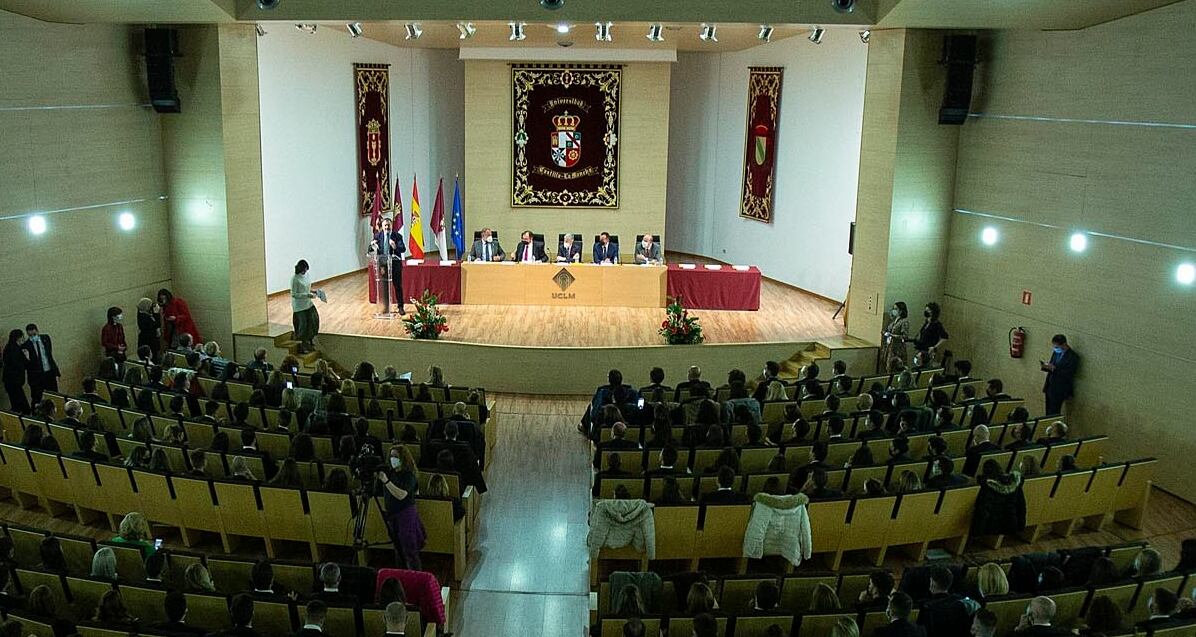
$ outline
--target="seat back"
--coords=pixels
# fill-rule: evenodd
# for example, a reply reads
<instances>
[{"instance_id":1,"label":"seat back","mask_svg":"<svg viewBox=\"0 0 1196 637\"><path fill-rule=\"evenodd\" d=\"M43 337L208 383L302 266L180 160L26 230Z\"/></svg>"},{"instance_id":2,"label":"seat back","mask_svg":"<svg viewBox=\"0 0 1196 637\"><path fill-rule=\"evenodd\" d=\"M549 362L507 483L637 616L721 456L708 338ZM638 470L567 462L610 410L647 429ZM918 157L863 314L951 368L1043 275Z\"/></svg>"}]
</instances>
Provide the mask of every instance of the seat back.
<instances>
[{"instance_id":1,"label":"seat back","mask_svg":"<svg viewBox=\"0 0 1196 637\"><path fill-rule=\"evenodd\" d=\"M855 499L847 528L843 532L844 536L840 547L841 551L885 546L891 518L896 502L896 496Z\"/></svg>"},{"instance_id":2,"label":"seat back","mask_svg":"<svg viewBox=\"0 0 1196 637\"><path fill-rule=\"evenodd\" d=\"M847 514L851 500L837 500L812 502L806 506L811 527L812 541L812 553L833 553L840 550Z\"/></svg>"},{"instance_id":3,"label":"seat back","mask_svg":"<svg viewBox=\"0 0 1196 637\"><path fill-rule=\"evenodd\" d=\"M253 625L254 629L263 635L288 635L293 633L295 629L292 619L290 604L257 600L254 604Z\"/></svg>"},{"instance_id":4,"label":"seat back","mask_svg":"<svg viewBox=\"0 0 1196 637\"><path fill-rule=\"evenodd\" d=\"M656 536L656 556L657 560L688 559L694 555L697 533L697 522L700 508L697 504L688 506L662 506L654 507L653 511Z\"/></svg>"},{"instance_id":5,"label":"seat back","mask_svg":"<svg viewBox=\"0 0 1196 637\"><path fill-rule=\"evenodd\" d=\"M814 589L823 583L833 588L837 587L837 577L831 573L822 575L800 575L783 577L781 585L781 597L779 608L791 612L801 614L809 610Z\"/></svg>"},{"instance_id":6,"label":"seat back","mask_svg":"<svg viewBox=\"0 0 1196 637\"><path fill-rule=\"evenodd\" d=\"M258 489L262 504L262 514L267 523L265 527L267 536L273 539L305 542L309 542L312 534L310 521L304 510L303 493L300 489L262 486Z\"/></svg>"},{"instance_id":7,"label":"seat back","mask_svg":"<svg viewBox=\"0 0 1196 637\"><path fill-rule=\"evenodd\" d=\"M722 580L718 593L719 608L730 613L744 612L752 608L751 603L753 599L758 585L767 581L777 583L777 577L730 577Z\"/></svg>"},{"instance_id":8,"label":"seat back","mask_svg":"<svg viewBox=\"0 0 1196 637\"><path fill-rule=\"evenodd\" d=\"M704 523L701 531L696 538L694 556L699 557L740 557L743 552L743 540L751 510L751 505L709 505L705 507Z\"/></svg>"},{"instance_id":9,"label":"seat back","mask_svg":"<svg viewBox=\"0 0 1196 637\"><path fill-rule=\"evenodd\" d=\"M123 585L119 587L122 597L130 614L140 619L143 624L148 625L160 623L166 621L164 602L167 592L163 590Z\"/></svg>"},{"instance_id":10,"label":"seat back","mask_svg":"<svg viewBox=\"0 0 1196 637\"><path fill-rule=\"evenodd\" d=\"M114 588L113 583L94 579L86 578L66 577L66 584L72 598L76 616L82 618L90 618L94 616L101 597L108 591Z\"/></svg>"},{"instance_id":11,"label":"seat back","mask_svg":"<svg viewBox=\"0 0 1196 637\"><path fill-rule=\"evenodd\" d=\"M837 622L844 617L856 618L856 613L809 613L805 614L800 617L800 630L799 635L805 636L810 635L829 635Z\"/></svg>"},{"instance_id":12,"label":"seat back","mask_svg":"<svg viewBox=\"0 0 1196 637\"><path fill-rule=\"evenodd\" d=\"M674 616L669 618L667 637L690 637L694 634L693 629L693 619L689 617L680 617ZM721 637L726 635L727 621L727 617L723 616L717 616L716 619L718 627L715 634ZM654 634L646 632L645 635Z\"/></svg>"},{"instance_id":13,"label":"seat back","mask_svg":"<svg viewBox=\"0 0 1196 637\"><path fill-rule=\"evenodd\" d=\"M253 537L265 537L265 525L257 501L254 485L245 483L214 482L221 524L224 534Z\"/></svg>"},{"instance_id":14,"label":"seat back","mask_svg":"<svg viewBox=\"0 0 1196 637\"><path fill-rule=\"evenodd\" d=\"M231 627L231 620L228 609L228 600L224 595L218 594L194 593L185 593L187 604L187 623L205 628L211 631L225 630Z\"/></svg>"},{"instance_id":15,"label":"seat back","mask_svg":"<svg viewBox=\"0 0 1196 637\"><path fill-rule=\"evenodd\" d=\"M730 637L762 637L768 634L769 628L773 625L780 627L783 635L796 634L791 632L794 621L794 614L778 614L773 612L759 615L739 615L735 619Z\"/></svg>"},{"instance_id":16,"label":"seat back","mask_svg":"<svg viewBox=\"0 0 1196 637\"><path fill-rule=\"evenodd\" d=\"M209 557L207 561L207 567L218 591L229 594L252 589L251 574L254 561L231 558L225 558Z\"/></svg>"}]
</instances>

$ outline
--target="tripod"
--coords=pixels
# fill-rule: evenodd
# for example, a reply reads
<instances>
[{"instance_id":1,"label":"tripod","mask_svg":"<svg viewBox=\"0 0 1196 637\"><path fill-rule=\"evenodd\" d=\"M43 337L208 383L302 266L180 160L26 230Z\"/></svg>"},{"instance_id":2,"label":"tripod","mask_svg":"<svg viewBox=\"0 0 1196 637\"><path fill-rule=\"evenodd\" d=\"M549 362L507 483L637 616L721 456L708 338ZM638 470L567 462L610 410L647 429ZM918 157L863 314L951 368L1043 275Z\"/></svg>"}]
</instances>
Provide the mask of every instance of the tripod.
<instances>
[{"instance_id":1,"label":"tripod","mask_svg":"<svg viewBox=\"0 0 1196 637\"><path fill-rule=\"evenodd\" d=\"M376 472L368 486L364 485L352 494L355 499L356 507L352 535L352 544L359 564L364 565L368 564L367 553L369 548L386 544L384 542L370 543L366 541L365 536L370 509L370 501L372 501L380 517L385 521L385 512L377 494L378 480ZM388 537L390 534L390 528L387 524ZM391 536L391 542L396 541Z\"/></svg>"}]
</instances>

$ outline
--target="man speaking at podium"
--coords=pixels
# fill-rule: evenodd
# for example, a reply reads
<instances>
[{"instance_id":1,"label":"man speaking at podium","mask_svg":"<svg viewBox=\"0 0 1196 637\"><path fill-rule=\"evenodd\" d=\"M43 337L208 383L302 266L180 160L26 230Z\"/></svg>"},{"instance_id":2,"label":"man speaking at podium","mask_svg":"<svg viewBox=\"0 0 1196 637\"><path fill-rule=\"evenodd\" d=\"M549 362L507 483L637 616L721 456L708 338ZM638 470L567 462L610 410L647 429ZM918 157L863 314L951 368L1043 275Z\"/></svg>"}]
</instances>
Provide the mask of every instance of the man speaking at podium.
<instances>
[{"instance_id":1,"label":"man speaking at podium","mask_svg":"<svg viewBox=\"0 0 1196 637\"><path fill-rule=\"evenodd\" d=\"M529 230L525 230L521 236L521 241L518 245L515 254L515 261L524 263L547 262L548 259L542 242L538 242L534 241L534 234Z\"/></svg>"},{"instance_id":2,"label":"man speaking at podium","mask_svg":"<svg viewBox=\"0 0 1196 637\"><path fill-rule=\"evenodd\" d=\"M371 243L371 247L378 257L379 274L393 283L394 296L392 298L390 289L381 290L384 305L388 305L385 300L397 297L398 313L403 315L404 309L402 286L402 258L405 250L403 237L400 232L392 230L392 221L388 218L383 218L381 231L375 234Z\"/></svg>"}]
</instances>

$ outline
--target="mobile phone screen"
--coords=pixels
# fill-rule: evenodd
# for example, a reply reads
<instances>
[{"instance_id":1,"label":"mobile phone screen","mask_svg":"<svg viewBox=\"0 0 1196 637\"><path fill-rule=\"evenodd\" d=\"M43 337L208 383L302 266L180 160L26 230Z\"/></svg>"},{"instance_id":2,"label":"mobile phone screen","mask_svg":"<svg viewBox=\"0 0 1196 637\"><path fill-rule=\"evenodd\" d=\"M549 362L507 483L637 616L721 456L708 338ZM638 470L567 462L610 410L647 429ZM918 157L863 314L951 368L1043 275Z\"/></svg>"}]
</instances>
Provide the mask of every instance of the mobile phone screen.
<instances>
[{"instance_id":1,"label":"mobile phone screen","mask_svg":"<svg viewBox=\"0 0 1196 637\"><path fill-rule=\"evenodd\" d=\"M289 389L293 389L294 384L293 381L286 381L286 388Z\"/></svg>"},{"instance_id":2,"label":"mobile phone screen","mask_svg":"<svg viewBox=\"0 0 1196 637\"><path fill-rule=\"evenodd\" d=\"M160 538L154 541L154 546L155 550L160 549L164 541Z\"/></svg>"},{"instance_id":3,"label":"mobile phone screen","mask_svg":"<svg viewBox=\"0 0 1196 637\"><path fill-rule=\"evenodd\" d=\"M641 397L638 401L638 406L639 408L643 408L645 404L645 400Z\"/></svg>"}]
</instances>

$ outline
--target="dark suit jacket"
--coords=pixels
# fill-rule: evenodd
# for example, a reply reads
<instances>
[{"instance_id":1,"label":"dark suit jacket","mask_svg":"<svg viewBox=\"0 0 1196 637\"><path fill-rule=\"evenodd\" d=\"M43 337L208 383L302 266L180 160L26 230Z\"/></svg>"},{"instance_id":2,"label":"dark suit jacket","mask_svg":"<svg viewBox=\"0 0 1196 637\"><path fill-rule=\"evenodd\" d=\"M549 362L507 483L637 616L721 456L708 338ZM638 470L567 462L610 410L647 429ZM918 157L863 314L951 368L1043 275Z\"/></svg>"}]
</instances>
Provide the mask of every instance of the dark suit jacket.
<instances>
[{"instance_id":1,"label":"dark suit jacket","mask_svg":"<svg viewBox=\"0 0 1196 637\"><path fill-rule=\"evenodd\" d=\"M1074 393L1074 376L1079 364L1079 355L1070 349L1066 349L1061 355L1052 355L1051 361L1055 366L1054 371L1048 371L1043 388L1043 392L1055 399L1064 400L1071 397Z\"/></svg>"},{"instance_id":2,"label":"dark suit jacket","mask_svg":"<svg viewBox=\"0 0 1196 637\"><path fill-rule=\"evenodd\" d=\"M955 637L959 635L967 635L972 622L971 614L958 595L947 593L942 593L932 596L923 603L922 609L918 616L917 623L925 628L927 637Z\"/></svg>"},{"instance_id":3,"label":"dark suit jacket","mask_svg":"<svg viewBox=\"0 0 1196 637\"><path fill-rule=\"evenodd\" d=\"M843 493L839 490L826 487L821 488L814 488L809 494L810 500L828 500L842 497Z\"/></svg>"},{"instance_id":4,"label":"dark suit jacket","mask_svg":"<svg viewBox=\"0 0 1196 637\"><path fill-rule=\"evenodd\" d=\"M150 627L153 631L167 635L169 637L196 637L205 634L205 629L199 627L187 625L185 622L163 622Z\"/></svg>"},{"instance_id":5,"label":"dark suit jacket","mask_svg":"<svg viewBox=\"0 0 1196 637\"><path fill-rule=\"evenodd\" d=\"M952 473L950 474L933 476L926 481L926 487L929 489L942 489L956 486L960 486L968 482L967 478L961 475Z\"/></svg>"},{"instance_id":6,"label":"dark suit jacket","mask_svg":"<svg viewBox=\"0 0 1196 637\"><path fill-rule=\"evenodd\" d=\"M594 244L593 251L593 263L601 263L604 259L608 259L614 262L618 263L618 255L619 249L617 243L609 242L605 247L599 242Z\"/></svg>"},{"instance_id":7,"label":"dark suit jacket","mask_svg":"<svg viewBox=\"0 0 1196 637\"><path fill-rule=\"evenodd\" d=\"M10 346L6 344L3 351L3 384L15 386L24 384L26 379L26 372L28 365L25 348L14 344Z\"/></svg>"},{"instance_id":8,"label":"dark suit jacket","mask_svg":"<svg viewBox=\"0 0 1196 637\"><path fill-rule=\"evenodd\" d=\"M107 455L97 452L91 451L79 450L72 453L71 457L85 460L93 462L105 462L109 459Z\"/></svg>"},{"instance_id":9,"label":"dark suit jacket","mask_svg":"<svg viewBox=\"0 0 1196 637\"><path fill-rule=\"evenodd\" d=\"M700 504L748 504L752 501L747 495L734 489L728 490L721 490L721 489L703 495L700 499Z\"/></svg>"},{"instance_id":10,"label":"dark suit jacket","mask_svg":"<svg viewBox=\"0 0 1196 637\"><path fill-rule=\"evenodd\" d=\"M401 261L405 251L404 239L402 233L392 230L390 233L378 232L373 235L373 240L378 243L377 253L381 255L384 249L383 247L387 239L395 241L395 248L389 250L391 255L392 261Z\"/></svg>"},{"instance_id":11,"label":"dark suit jacket","mask_svg":"<svg viewBox=\"0 0 1196 637\"><path fill-rule=\"evenodd\" d=\"M236 627L227 630L208 633L208 637L259 637L260 634L254 629L247 627Z\"/></svg>"},{"instance_id":12,"label":"dark suit jacket","mask_svg":"<svg viewBox=\"0 0 1196 637\"><path fill-rule=\"evenodd\" d=\"M1065 629L1049 626L1039 626L1031 626L1024 630L1016 632L1017 637L1063 637L1071 634Z\"/></svg>"},{"instance_id":13,"label":"dark suit jacket","mask_svg":"<svg viewBox=\"0 0 1196 637\"><path fill-rule=\"evenodd\" d=\"M474 241L469 254L470 259L475 260L481 260L483 253L483 243L480 238ZM505 253L502 249L498 239L495 237L490 245L490 254L491 260L497 256L505 259Z\"/></svg>"},{"instance_id":14,"label":"dark suit jacket","mask_svg":"<svg viewBox=\"0 0 1196 637\"><path fill-rule=\"evenodd\" d=\"M906 620L897 620L885 626L877 628L873 634L876 637L926 637L926 633L923 627L915 624Z\"/></svg>"},{"instance_id":15,"label":"dark suit jacket","mask_svg":"<svg viewBox=\"0 0 1196 637\"><path fill-rule=\"evenodd\" d=\"M544 249L543 243L534 241L532 243L532 256L534 260L547 263L548 259ZM515 261L520 262L524 261L524 254L527 246L526 242L521 241L517 246L514 258Z\"/></svg>"},{"instance_id":16,"label":"dark suit jacket","mask_svg":"<svg viewBox=\"0 0 1196 637\"><path fill-rule=\"evenodd\" d=\"M300 630L294 633L294 637L322 637L325 633L320 630L311 629L305 628L301 628Z\"/></svg>"},{"instance_id":17,"label":"dark suit jacket","mask_svg":"<svg viewBox=\"0 0 1196 637\"><path fill-rule=\"evenodd\" d=\"M44 350L50 366L50 374L55 377L60 377L59 369L53 355L53 348L50 336L46 334L40 334L41 345ZM41 363L36 354L33 342L30 338L23 346L28 354L28 369L33 372L42 372Z\"/></svg>"},{"instance_id":18,"label":"dark suit jacket","mask_svg":"<svg viewBox=\"0 0 1196 637\"><path fill-rule=\"evenodd\" d=\"M107 404L107 400L98 394L94 393L82 393L77 396L78 400L91 403Z\"/></svg>"},{"instance_id":19,"label":"dark suit jacket","mask_svg":"<svg viewBox=\"0 0 1196 637\"><path fill-rule=\"evenodd\" d=\"M321 590L312 594L310 599L318 599L325 602L328 606L343 606L354 605L358 603L358 597L345 591L329 592Z\"/></svg>"},{"instance_id":20,"label":"dark suit jacket","mask_svg":"<svg viewBox=\"0 0 1196 637\"><path fill-rule=\"evenodd\" d=\"M460 475L461 485L474 486L479 494L487 492L487 486L476 456L468 444L443 440L430 441L426 448L427 457L424 464L429 467L436 467L436 457L441 450L448 450L453 456L455 469Z\"/></svg>"},{"instance_id":21,"label":"dark suit jacket","mask_svg":"<svg viewBox=\"0 0 1196 637\"><path fill-rule=\"evenodd\" d=\"M574 241L567 249L562 241L558 244L557 259L559 261L566 261L571 262L580 259L580 245L578 242Z\"/></svg>"},{"instance_id":22,"label":"dark suit jacket","mask_svg":"<svg viewBox=\"0 0 1196 637\"><path fill-rule=\"evenodd\" d=\"M983 454L1002 450L999 446L991 442L986 442L972 446L967 450L966 457L962 473L968 476L974 476L981 463L981 459Z\"/></svg>"},{"instance_id":23,"label":"dark suit jacket","mask_svg":"<svg viewBox=\"0 0 1196 637\"><path fill-rule=\"evenodd\" d=\"M691 388L701 385L707 388L708 393L712 394L715 392L710 391L710 384L702 380L695 381L697 382L683 381L677 385L674 391L674 402L679 402L681 391L691 390ZM709 397L713 399L713 395Z\"/></svg>"}]
</instances>

